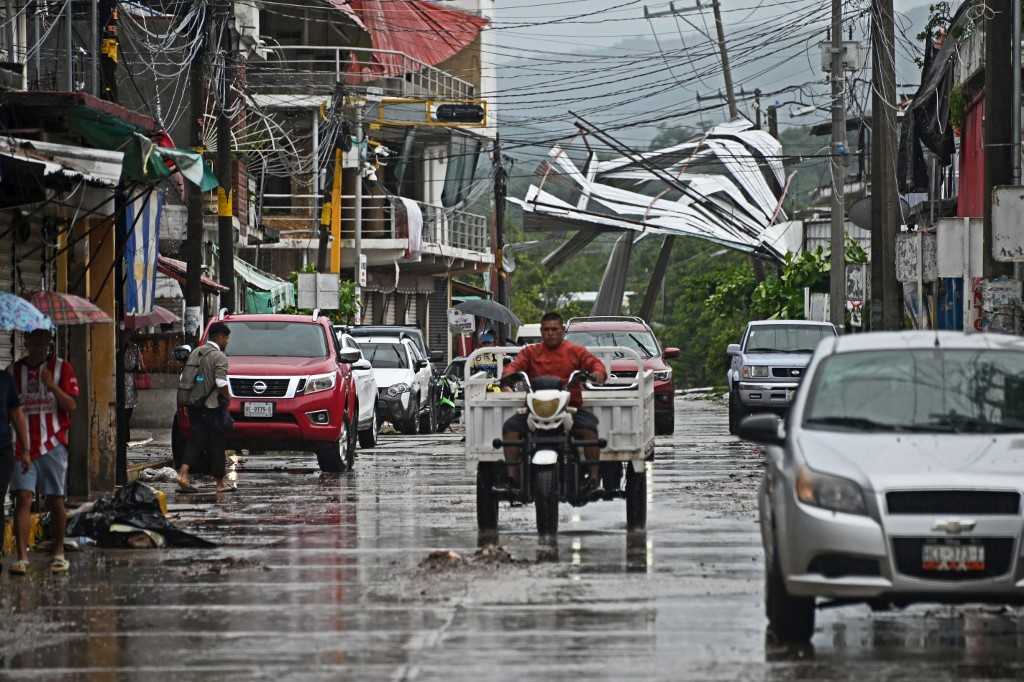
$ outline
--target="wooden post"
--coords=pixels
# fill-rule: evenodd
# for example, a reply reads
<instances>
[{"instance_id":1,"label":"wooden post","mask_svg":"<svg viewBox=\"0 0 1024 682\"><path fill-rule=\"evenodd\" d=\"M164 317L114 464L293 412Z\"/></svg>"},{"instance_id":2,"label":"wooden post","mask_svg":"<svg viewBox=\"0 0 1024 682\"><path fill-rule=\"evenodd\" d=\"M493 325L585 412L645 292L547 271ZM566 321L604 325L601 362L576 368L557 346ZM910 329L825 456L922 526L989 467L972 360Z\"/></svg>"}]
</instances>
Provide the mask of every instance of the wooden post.
<instances>
[{"instance_id":1,"label":"wooden post","mask_svg":"<svg viewBox=\"0 0 1024 682\"><path fill-rule=\"evenodd\" d=\"M89 357L91 380L89 399L91 403L89 472L90 493L100 493L112 491L115 485L116 457L115 441L116 423L115 386L115 324L99 324L89 326L91 351ZM115 284L113 276L106 276L114 269L116 253L113 218L105 218L91 235L88 294L91 301L112 318L116 318Z\"/></svg>"}]
</instances>

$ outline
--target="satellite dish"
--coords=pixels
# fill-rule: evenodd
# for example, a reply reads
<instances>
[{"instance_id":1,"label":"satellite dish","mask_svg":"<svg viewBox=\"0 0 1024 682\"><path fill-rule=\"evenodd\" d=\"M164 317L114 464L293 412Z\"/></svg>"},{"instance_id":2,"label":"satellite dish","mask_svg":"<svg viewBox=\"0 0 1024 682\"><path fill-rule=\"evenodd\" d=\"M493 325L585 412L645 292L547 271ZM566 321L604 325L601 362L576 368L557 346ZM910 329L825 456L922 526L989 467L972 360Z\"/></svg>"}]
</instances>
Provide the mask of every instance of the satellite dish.
<instances>
[{"instance_id":1,"label":"satellite dish","mask_svg":"<svg viewBox=\"0 0 1024 682\"><path fill-rule=\"evenodd\" d=\"M872 230L871 199L870 195L856 201L848 210L847 215L847 219L863 229L868 230ZM910 212L911 205L901 196L899 200L900 215L905 215Z\"/></svg>"}]
</instances>

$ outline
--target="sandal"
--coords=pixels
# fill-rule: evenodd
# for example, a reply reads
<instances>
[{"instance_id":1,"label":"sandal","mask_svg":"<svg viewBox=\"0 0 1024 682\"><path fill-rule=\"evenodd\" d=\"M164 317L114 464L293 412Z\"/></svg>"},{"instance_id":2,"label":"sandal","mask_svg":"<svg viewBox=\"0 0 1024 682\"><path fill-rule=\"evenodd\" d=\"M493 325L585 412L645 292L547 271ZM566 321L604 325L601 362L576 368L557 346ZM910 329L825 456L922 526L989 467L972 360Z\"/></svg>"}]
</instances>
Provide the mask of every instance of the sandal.
<instances>
[{"instance_id":1,"label":"sandal","mask_svg":"<svg viewBox=\"0 0 1024 682\"><path fill-rule=\"evenodd\" d=\"M51 573L60 574L68 573L70 568L70 564L65 557L61 556L57 557L54 557L51 563L50 568Z\"/></svg>"},{"instance_id":2,"label":"sandal","mask_svg":"<svg viewBox=\"0 0 1024 682\"><path fill-rule=\"evenodd\" d=\"M179 486L177 490L178 493L186 494L190 494L199 493L198 489L194 486L190 484L183 485L179 483Z\"/></svg>"},{"instance_id":3,"label":"sandal","mask_svg":"<svg viewBox=\"0 0 1024 682\"><path fill-rule=\"evenodd\" d=\"M26 560L18 560L11 564L9 571L11 575L17 575L22 576L27 574L29 566L29 562Z\"/></svg>"}]
</instances>

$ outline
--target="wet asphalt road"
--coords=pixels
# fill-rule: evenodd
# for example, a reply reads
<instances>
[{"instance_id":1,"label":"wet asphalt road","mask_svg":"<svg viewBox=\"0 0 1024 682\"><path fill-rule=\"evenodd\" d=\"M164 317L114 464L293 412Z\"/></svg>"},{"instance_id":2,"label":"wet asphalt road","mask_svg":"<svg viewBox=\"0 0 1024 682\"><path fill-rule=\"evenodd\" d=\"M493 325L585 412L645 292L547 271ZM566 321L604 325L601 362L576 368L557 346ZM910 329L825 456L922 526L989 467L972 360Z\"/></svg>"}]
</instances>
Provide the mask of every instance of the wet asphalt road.
<instances>
[{"instance_id":1,"label":"wet asphalt road","mask_svg":"<svg viewBox=\"0 0 1024 682\"><path fill-rule=\"evenodd\" d=\"M379 450L361 453L354 473L322 480L306 456L251 457L237 465L239 492L218 500L212 495L170 497L176 523L223 544L215 550L86 551L72 556L72 576L58 579L42 574L44 557L37 557L36 573L26 580L0 576L0 679L418 680L562 679L757 679L1021 679L1024 669L1019 654L1024 625L1017 610L937 607L873 614L864 606L821 612L812 648L788 650L766 645L762 601L762 559L754 507L761 466L757 452L727 436L725 409L717 403L680 401L676 437L660 440L650 482L649 530L645 537L627 539L622 501L562 510L562 529L556 552L536 541L532 509L502 510L500 542L512 558L477 559L473 479L466 471L458 436L383 437ZM423 561L438 550L452 551L460 556Z\"/></svg>"}]
</instances>

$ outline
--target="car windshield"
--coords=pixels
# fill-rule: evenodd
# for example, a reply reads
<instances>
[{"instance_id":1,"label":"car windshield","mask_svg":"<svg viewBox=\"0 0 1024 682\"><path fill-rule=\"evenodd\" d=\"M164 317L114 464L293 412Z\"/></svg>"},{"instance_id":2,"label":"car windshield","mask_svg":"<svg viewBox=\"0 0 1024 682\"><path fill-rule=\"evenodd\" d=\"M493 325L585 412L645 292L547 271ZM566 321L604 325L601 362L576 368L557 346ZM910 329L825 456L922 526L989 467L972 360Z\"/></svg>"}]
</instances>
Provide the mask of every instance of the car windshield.
<instances>
[{"instance_id":1,"label":"car windshield","mask_svg":"<svg viewBox=\"0 0 1024 682\"><path fill-rule=\"evenodd\" d=\"M660 354L660 348L652 333L643 331L569 331L565 337L572 342L587 347L614 346L630 348L638 352L642 358L650 358Z\"/></svg>"},{"instance_id":2,"label":"car windshield","mask_svg":"<svg viewBox=\"0 0 1024 682\"><path fill-rule=\"evenodd\" d=\"M226 355L230 357L275 357L322 358L328 355L327 339L320 325L311 323L260 321L233 321L227 323L231 333Z\"/></svg>"},{"instance_id":3,"label":"car windshield","mask_svg":"<svg viewBox=\"0 0 1024 682\"><path fill-rule=\"evenodd\" d=\"M831 326L789 325L764 325L751 327L747 340L745 352L750 353L812 353L821 339L836 336Z\"/></svg>"},{"instance_id":4,"label":"car windshield","mask_svg":"<svg viewBox=\"0 0 1024 682\"><path fill-rule=\"evenodd\" d=\"M446 370L446 376L462 379L464 375L465 360L461 360L459 361L453 361Z\"/></svg>"},{"instance_id":5,"label":"car windshield","mask_svg":"<svg viewBox=\"0 0 1024 682\"><path fill-rule=\"evenodd\" d=\"M405 369L409 367L408 358L403 346L398 344L382 343L362 343L361 347L363 355L375 369Z\"/></svg>"},{"instance_id":6,"label":"car windshield","mask_svg":"<svg viewBox=\"0 0 1024 682\"><path fill-rule=\"evenodd\" d=\"M803 420L804 428L831 430L937 432L947 433L995 433L1024 431L1024 353L1009 351L928 349L924 350L893 350L845 353L826 358L816 371Z\"/></svg>"}]
</instances>

